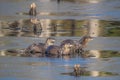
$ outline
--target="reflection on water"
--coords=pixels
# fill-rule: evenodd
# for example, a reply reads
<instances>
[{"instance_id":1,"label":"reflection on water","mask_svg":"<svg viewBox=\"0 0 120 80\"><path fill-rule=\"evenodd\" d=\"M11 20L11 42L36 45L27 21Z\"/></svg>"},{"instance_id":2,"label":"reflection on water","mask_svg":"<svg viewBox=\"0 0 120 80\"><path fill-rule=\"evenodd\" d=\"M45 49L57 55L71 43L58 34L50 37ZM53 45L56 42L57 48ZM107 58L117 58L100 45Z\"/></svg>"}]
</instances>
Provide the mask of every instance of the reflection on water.
<instances>
[{"instance_id":1,"label":"reflection on water","mask_svg":"<svg viewBox=\"0 0 120 80\"><path fill-rule=\"evenodd\" d=\"M51 58L47 57L39 58L34 58L18 57L7 56L3 57L0 57L0 78L5 80L10 77L14 79L17 78L17 79L21 78L21 80L24 79L41 79L45 80L47 79L52 80L61 79L61 77L65 79L68 79L73 80L75 78L73 72L73 65L77 63L77 64L81 64L82 71L80 75L77 75L81 77L76 77L76 78L81 79L82 76L83 80L85 77L85 80L88 79L93 79L93 77L97 78L97 79L101 80L102 77L104 80L107 79L111 79L109 80L117 79L115 80L119 79L119 73L120 73L119 69L120 65L118 64L119 62L119 58L114 59L114 58L107 61L106 61L99 59L92 59L72 58L65 60L67 59L59 58ZM98 67L96 67L97 65L95 64L99 64ZM114 65L115 68L113 68L113 63ZM97 74L99 75L95 76ZM50 76L45 76L48 75ZM95 73L96 72L98 73ZM94 72L94 75L93 74Z\"/></svg>"},{"instance_id":2,"label":"reflection on water","mask_svg":"<svg viewBox=\"0 0 120 80\"><path fill-rule=\"evenodd\" d=\"M90 51L85 51L84 54L85 55L89 57L93 57L102 58L107 58L116 57L120 57L120 52L118 51L105 51L107 50L102 51L96 50L100 53L97 54L96 52L96 55L94 51L92 54L92 50L88 50Z\"/></svg>"},{"instance_id":3,"label":"reflection on water","mask_svg":"<svg viewBox=\"0 0 120 80\"><path fill-rule=\"evenodd\" d=\"M85 51L81 53L77 53L75 54L74 52L74 55L66 55L62 56L54 55L56 56L52 55L54 56L47 56L48 57L52 57L56 58L54 57L58 58L62 58L60 57L65 58L67 59L68 58L80 57L83 58L96 58L94 57L100 58L107 58L116 57L120 57L120 52L118 51L110 51L106 50L102 51L98 51L99 53L99 54L95 54L95 52L92 53L92 50L88 50L87 52L85 49ZM32 57L30 56L26 55L23 50L19 49L14 50L16 49L9 49L7 50L1 50L0 52L0 56L15 56L28 57ZM36 53L35 55L39 54L40 53ZM37 56L39 57L43 57L44 56ZM45 54L44 57L47 57L45 56ZM99 57L97 56L99 55Z\"/></svg>"},{"instance_id":4,"label":"reflection on water","mask_svg":"<svg viewBox=\"0 0 120 80\"><path fill-rule=\"evenodd\" d=\"M83 70L82 70L78 73L80 74L75 75L77 74L74 72L62 73L60 74L64 75L75 76L79 77L77 76L92 76L91 74L93 72L95 71L87 71ZM107 72L103 72L96 71L97 72L100 74L96 76L94 76L92 77L102 77L113 76L117 76L119 74L115 73Z\"/></svg>"},{"instance_id":5,"label":"reflection on water","mask_svg":"<svg viewBox=\"0 0 120 80\"><path fill-rule=\"evenodd\" d=\"M1 36L35 36L37 33L38 37L57 36L81 36L87 34L88 34L94 37L99 36L120 36L120 29L119 24L120 26L119 22L120 23L119 21L99 21L99 25L98 23L97 20L93 19L95 20L82 20L84 21L76 20L48 20L50 19L42 20L42 19L37 21L37 24L34 24L35 23L31 22L31 19L27 19L29 20L21 20L12 22L8 22L2 21L0 23L0 28L1 28L0 30ZM35 30L35 26L33 25L36 25L36 29ZM95 23L95 27L94 25ZM97 27L98 25L98 29Z\"/></svg>"}]
</instances>

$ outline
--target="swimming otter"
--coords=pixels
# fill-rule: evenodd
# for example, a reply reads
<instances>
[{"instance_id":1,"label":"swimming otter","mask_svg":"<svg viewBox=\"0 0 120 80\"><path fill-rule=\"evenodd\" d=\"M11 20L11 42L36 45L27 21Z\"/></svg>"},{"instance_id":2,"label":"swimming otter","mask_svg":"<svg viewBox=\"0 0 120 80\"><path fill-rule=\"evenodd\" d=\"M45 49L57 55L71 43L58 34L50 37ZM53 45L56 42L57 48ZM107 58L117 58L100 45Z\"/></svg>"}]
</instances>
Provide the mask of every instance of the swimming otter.
<instances>
[{"instance_id":1,"label":"swimming otter","mask_svg":"<svg viewBox=\"0 0 120 80\"><path fill-rule=\"evenodd\" d=\"M37 14L36 8L36 4L34 3L33 2L30 6L29 15L32 16L36 16Z\"/></svg>"},{"instance_id":2,"label":"swimming otter","mask_svg":"<svg viewBox=\"0 0 120 80\"><path fill-rule=\"evenodd\" d=\"M64 45L69 43L70 44L72 45L71 49L73 53L77 52L77 53L81 52L86 45L91 39L92 41L92 37L88 36L83 36L79 41L75 40L68 39L61 42L61 46L65 46Z\"/></svg>"},{"instance_id":3,"label":"swimming otter","mask_svg":"<svg viewBox=\"0 0 120 80\"><path fill-rule=\"evenodd\" d=\"M80 64L75 64L74 67L74 72L80 71Z\"/></svg>"},{"instance_id":4,"label":"swimming otter","mask_svg":"<svg viewBox=\"0 0 120 80\"><path fill-rule=\"evenodd\" d=\"M86 72L83 67L82 69L80 66L80 64L75 64L74 66L74 70L71 75L75 76L79 76L84 75L85 71Z\"/></svg>"},{"instance_id":5,"label":"swimming otter","mask_svg":"<svg viewBox=\"0 0 120 80\"><path fill-rule=\"evenodd\" d=\"M80 76L85 76L89 74L89 72L85 70L85 67L81 67L80 64L75 64L73 68L73 71L72 72L62 73L64 75L68 75L77 77Z\"/></svg>"},{"instance_id":6,"label":"swimming otter","mask_svg":"<svg viewBox=\"0 0 120 80\"><path fill-rule=\"evenodd\" d=\"M61 56L62 55L70 55L71 53L71 47L72 45L68 43L69 44L66 44L63 46L52 45L47 48L46 51L46 55L50 56L53 55Z\"/></svg>"},{"instance_id":7,"label":"swimming otter","mask_svg":"<svg viewBox=\"0 0 120 80\"><path fill-rule=\"evenodd\" d=\"M85 69L80 67L80 64L75 64L73 68L73 71L72 72L64 73L61 74L65 75L76 76L76 77L79 76L84 75L84 73Z\"/></svg>"},{"instance_id":8,"label":"swimming otter","mask_svg":"<svg viewBox=\"0 0 120 80\"><path fill-rule=\"evenodd\" d=\"M25 49L25 53L29 55L36 55L34 54L38 53L42 55L46 54L45 53L45 49L46 51L47 47L54 44L55 40L54 38L47 38L46 42L44 43L37 43L39 44L34 43L27 48Z\"/></svg>"},{"instance_id":9,"label":"swimming otter","mask_svg":"<svg viewBox=\"0 0 120 80\"><path fill-rule=\"evenodd\" d=\"M60 46L62 47L66 44L68 44L73 45L71 47L71 51L74 52L75 48L77 45L75 40L67 39L63 41L62 41Z\"/></svg>"}]
</instances>

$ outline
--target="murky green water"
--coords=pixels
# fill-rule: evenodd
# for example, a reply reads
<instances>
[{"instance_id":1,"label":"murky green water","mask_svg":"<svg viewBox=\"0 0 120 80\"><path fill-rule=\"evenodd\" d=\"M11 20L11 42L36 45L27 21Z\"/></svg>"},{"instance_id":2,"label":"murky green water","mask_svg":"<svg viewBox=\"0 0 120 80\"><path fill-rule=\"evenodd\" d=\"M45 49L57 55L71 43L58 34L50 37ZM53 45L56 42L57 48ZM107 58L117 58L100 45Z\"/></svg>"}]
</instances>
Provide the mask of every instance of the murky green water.
<instances>
[{"instance_id":1,"label":"murky green water","mask_svg":"<svg viewBox=\"0 0 120 80\"><path fill-rule=\"evenodd\" d=\"M120 78L120 41L120 5L119 7L120 1L118 0L61 0L60 2L56 0L0 0L0 80L81 80L119 80ZM86 46L84 54L74 55L75 56L49 57L28 57L21 55L23 54L14 53L15 50L19 51L27 47L31 44L40 42L44 43L47 37L53 36L56 40L55 44L60 45L61 40L69 39L78 40L84 35L89 35L94 37L92 41L88 42L87 46ZM32 2L35 2L37 6L37 13L38 13L36 17L32 17L28 15L29 7ZM80 64L83 70L82 73L77 76L74 73L73 66L76 64ZM37 18L36 30L35 30L33 22Z\"/></svg>"}]
</instances>

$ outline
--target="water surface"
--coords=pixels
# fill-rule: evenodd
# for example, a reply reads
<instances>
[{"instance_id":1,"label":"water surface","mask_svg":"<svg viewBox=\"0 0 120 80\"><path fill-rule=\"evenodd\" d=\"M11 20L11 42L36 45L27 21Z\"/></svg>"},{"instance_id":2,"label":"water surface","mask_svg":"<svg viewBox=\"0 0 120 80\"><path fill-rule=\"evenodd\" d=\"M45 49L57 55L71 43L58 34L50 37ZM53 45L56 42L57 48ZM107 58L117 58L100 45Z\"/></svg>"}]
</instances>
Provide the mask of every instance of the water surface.
<instances>
[{"instance_id":1,"label":"water surface","mask_svg":"<svg viewBox=\"0 0 120 80\"><path fill-rule=\"evenodd\" d=\"M0 79L3 80L49 80L81 80L79 79L86 80L119 80L120 78L120 41L120 5L119 7L120 1L118 0L61 0L60 2L56 0L0 0ZM60 46L60 42L66 39L78 40L85 35L89 35L94 37L92 41L88 42L87 46L85 48L85 53L73 56L51 57L30 57L22 56L22 54L10 52L11 51L19 51L27 47L31 44L40 42L44 43L47 37L54 37L56 40L55 44ZM35 2L37 6L37 13L38 13L36 17L32 17L28 15L29 7L32 2ZM84 67L84 74L80 74L79 76L71 75L73 72L73 66L76 64L80 64L83 69ZM37 19L36 30L35 29L33 21Z\"/></svg>"}]
</instances>

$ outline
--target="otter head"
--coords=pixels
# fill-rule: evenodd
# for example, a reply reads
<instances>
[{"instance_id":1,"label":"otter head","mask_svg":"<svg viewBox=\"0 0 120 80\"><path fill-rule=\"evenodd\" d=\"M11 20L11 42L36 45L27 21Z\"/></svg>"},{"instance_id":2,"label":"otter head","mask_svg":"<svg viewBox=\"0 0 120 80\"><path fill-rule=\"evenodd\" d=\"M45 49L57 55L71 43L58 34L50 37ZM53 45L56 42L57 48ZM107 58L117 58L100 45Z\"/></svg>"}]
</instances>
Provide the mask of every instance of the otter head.
<instances>
[{"instance_id":1,"label":"otter head","mask_svg":"<svg viewBox=\"0 0 120 80\"><path fill-rule=\"evenodd\" d=\"M74 70L75 72L80 70L80 64L75 64L74 66Z\"/></svg>"},{"instance_id":2,"label":"otter head","mask_svg":"<svg viewBox=\"0 0 120 80\"><path fill-rule=\"evenodd\" d=\"M88 42L94 39L92 38L94 37L88 36L84 36L83 38L79 40L79 42L84 48Z\"/></svg>"},{"instance_id":3,"label":"otter head","mask_svg":"<svg viewBox=\"0 0 120 80\"><path fill-rule=\"evenodd\" d=\"M33 2L30 6L30 8L36 9L34 8L36 8L36 4L34 3Z\"/></svg>"},{"instance_id":4,"label":"otter head","mask_svg":"<svg viewBox=\"0 0 120 80\"><path fill-rule=\"evenodd\" d=\"M49 45L54 45L55 41L55 39L53 38L47 38L45 45L46 43L46 47L51 46Z\"/></svg>"},{"instance_id":5,"label":"otter head","mask_svg":"<svg viewBox=\"0 0 120 80\"><path fill-rule=\"evenodd\" d=\"M93 40L93 37L89 36L87 36L83 39L85 39L85 41L88 41L86 42Z\"/></svg>"},{"instance_id":6,"label":"otter head","mask_svg":"<svg viewBox=\"0 0 120 80\"><path fill-rule=\"evenodd\" d=\"M66 54L66 55L71 53L71 48L74 46L69 43L68 43L63 46L62 47L62 54Z\"/></svg>"}]
</instances>

